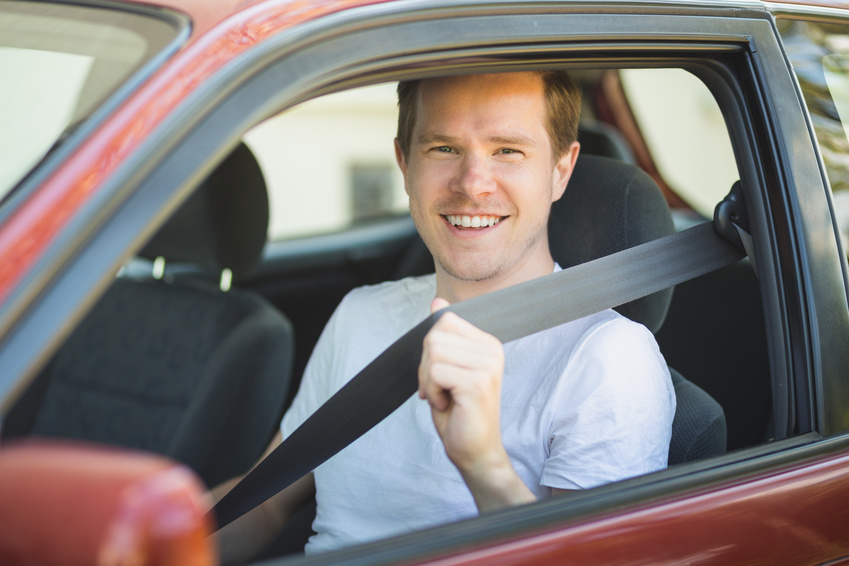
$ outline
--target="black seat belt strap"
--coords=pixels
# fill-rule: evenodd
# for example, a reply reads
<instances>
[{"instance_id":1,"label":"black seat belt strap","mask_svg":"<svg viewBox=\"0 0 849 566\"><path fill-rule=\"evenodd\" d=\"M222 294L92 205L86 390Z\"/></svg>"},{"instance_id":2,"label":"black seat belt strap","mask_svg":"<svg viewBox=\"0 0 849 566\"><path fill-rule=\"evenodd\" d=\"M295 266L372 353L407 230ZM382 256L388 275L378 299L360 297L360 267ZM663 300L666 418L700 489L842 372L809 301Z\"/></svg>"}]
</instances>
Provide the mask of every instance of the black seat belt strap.
<instances>
[{"instance_id":1,"label":"black seat belt strap","mask_svg":"<svg viewBox=\"0 0 849 566\"><path fill-rule=\"evenodd\" d=\"M505 289L454 304L447 308L505 343L642 297L739 261L747 254L716 232L713 223L705 223L681 232ZM333 396L258 465L212 509L220 528L257 506L320 465L376 425L418 390L417 373L424 337L442 313L433 314L398 340Z\"/></svg>"}]
</instances>

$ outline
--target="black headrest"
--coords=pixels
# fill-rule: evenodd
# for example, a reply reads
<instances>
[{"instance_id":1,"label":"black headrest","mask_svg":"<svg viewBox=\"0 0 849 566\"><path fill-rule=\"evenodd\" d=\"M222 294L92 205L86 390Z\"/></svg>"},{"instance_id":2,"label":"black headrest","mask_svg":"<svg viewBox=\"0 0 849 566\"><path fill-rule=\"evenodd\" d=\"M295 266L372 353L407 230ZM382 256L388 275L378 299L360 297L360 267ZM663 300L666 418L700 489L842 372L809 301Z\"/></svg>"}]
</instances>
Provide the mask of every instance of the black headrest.
<instances>
[{"instance_id":1,"label":"black headrest","mask_svg":"<svg viewBox=\"0 0 849 566\"><path fill-rule=\"evenodd\" d=\"M636 160L627 142L618 129L601 122L581 122L578 129L578 141L580 142L582 155L591 154L611 157L630 164L635 164Z\"/></svg>"},{"instance_id":2,"label":"black headrest","mask_svg":"<svg viewBox=\"0 0 849 566\"><path fill-rule=\"evenodd\" d=\"M669 209L660 190L652 179L639 168L613 159L586 154L581 154L563 197L552 206L549 228L550 246L553 258L565 269L673 233L674 227ZM643 324L655 333L664 321L672 295L671 288L620 306L616 310L630 319Z\"/></svg>"},{"instance_id":3,"label":"black headrest","mask_svg":"<svg viewBox=\"0 0 849 566\"><path fill-rule=\"evenodd\" d=\"M259 165L248 147L241 143L209 176L144 247L139 255L149 259L164 258L167 263L188 263L217 273L226 268L230 269L236 279L250 269L260 257L267 237L269 206L265 182Z\"/></svg>"}]
</instances>

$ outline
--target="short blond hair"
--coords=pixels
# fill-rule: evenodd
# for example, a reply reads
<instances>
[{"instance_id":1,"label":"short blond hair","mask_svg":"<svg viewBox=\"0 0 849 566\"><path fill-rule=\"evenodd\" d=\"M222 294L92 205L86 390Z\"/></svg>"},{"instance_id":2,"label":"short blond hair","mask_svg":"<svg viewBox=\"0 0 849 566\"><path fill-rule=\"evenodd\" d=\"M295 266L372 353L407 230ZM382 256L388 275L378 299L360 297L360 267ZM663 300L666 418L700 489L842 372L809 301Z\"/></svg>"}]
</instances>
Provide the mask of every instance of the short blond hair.
<instances>
[{"instance_id":1,"label":"short blond hair","mask_svg":"<svg viewBox=\"0 0 849 566\"><path fill-rule=\"evenodd\" d=\"M551 70L547 71L532 71L543 80L547 119L546 129L550 139L555 159L559 159L577 139L577 133L580 114L582 93L578 85L565 71ZM419 90L420 80L400 81L397 88L399 112L398 119L397 138L404 157L409 157L412 133L415 126L416 114L415 98Z\"/></svg>"}]
</instances>

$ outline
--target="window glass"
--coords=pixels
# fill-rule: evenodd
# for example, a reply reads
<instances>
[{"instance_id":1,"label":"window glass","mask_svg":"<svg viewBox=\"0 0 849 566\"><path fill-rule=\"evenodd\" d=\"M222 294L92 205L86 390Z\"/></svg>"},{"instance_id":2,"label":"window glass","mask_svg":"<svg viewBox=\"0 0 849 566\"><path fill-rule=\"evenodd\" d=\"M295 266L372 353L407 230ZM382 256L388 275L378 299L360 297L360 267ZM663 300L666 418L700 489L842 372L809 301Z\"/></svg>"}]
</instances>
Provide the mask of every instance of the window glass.
<instances>
[{"instance_id":1,"label":"window glass","mask_svg":"<svg viewBox=\"0 0 849 566\"><path fill-rule=\"evenodd\" d=\"M174 38L177 30L170 24L140 15L96 8L41 3L0 1L0 91L0 178L0 198L12 189L73 127L84 119L137 68Z\"/></svg>"},{"instance_id":2,"label":"window glass","mask_svg":"<svg viewBox=\"0 0 849 566\"><path fill-rule=\"evenodd\" d=\"M811 119L832 190L837 219L846 249L849 242L849 133L849 34L849 26L841 24L785 19L778 19L778 25L785 48L801 88Z\"/></svg>"},{"instance_id":3,"label":"window glass","mask_svg":"<svg viewBox=\"0 0 849 566\"><path fill-rule=\"evenodd\" d=\"M0 134L0 153L6 157L0 161L0 187L5 194L47 151L72 121L76 104L94 58L84 55L0 46L0 76L15 77L16 88L0 88L0 120L4 125L5 133ZM63 85L63 89L56 89L57 84Z\"/></svg>"},{"instance_id":4,"label":"window glass","mask_svg":"<svg viewBox=\"0 0 849 566\"><path fill-rule=\"evenodd\" d=\"M243 140L251 149L262 167L269 193L270 207L269 240L277 240L340 231L355 224L405 212L408 206L402 177L395 162L393 142L397 125L397 108L394 84L383 84L325 96L299 105L265 122L246 134Z\"/></svg>"},{"instance_id":5,"label":"window glass","mask_svg":"<svg viewBox=\"0 0 849 566\"><path fill-rule=\"evenodd\" d=\"M703 216L711 219L715 205L723 199L739 176L730 140L723 116L712 94L702 81L690 73L680 69L641 69L622 71L620 75L623 89L643 138L660 174L668 186L689 205Z\"/></svg>"}]
</instances>

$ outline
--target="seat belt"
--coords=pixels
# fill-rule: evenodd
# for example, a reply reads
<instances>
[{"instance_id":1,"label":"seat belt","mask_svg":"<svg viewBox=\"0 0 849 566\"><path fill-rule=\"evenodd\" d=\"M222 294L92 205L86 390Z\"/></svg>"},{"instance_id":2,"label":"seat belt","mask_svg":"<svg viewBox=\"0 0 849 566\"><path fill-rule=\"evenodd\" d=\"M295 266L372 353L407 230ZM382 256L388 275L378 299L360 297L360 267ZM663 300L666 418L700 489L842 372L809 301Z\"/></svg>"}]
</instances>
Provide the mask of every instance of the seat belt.
<instances>
[{"instance_id":1,"label":"seat belt","mask_svg":"<svg viewBox=\"0 0 849 566\"><path fill-rule=\"evenodd\" d=\"M710 222L542 277L451 305L427 318L394 343L336 393L222 498L210 512L220 529L262 503L316 468L380 422L418 390L417 372L425 335L444 312L451 311L503 342L508 342L643 297L734 263L747 256L743 243L749 238L741 199L734 200L733 193L717 206L714 223Z\"/></svg>"}]
</instances>

